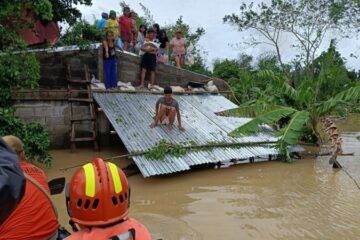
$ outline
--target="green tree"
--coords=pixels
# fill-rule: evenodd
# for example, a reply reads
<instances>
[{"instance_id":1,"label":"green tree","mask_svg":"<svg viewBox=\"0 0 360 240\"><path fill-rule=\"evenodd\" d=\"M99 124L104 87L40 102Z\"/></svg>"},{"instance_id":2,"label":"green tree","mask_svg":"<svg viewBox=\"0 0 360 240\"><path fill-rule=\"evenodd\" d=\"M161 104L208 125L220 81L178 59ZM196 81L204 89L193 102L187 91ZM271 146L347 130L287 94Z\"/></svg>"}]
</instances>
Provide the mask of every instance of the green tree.
<instances>
[{"instance_id":1,"label":"green tree","mask_svg":"<svg viewBox=\"0 0 360 240\"><path fill-rule=\"evenodd\" d=\"M67 29L63 35L61 36L60 40L57 44L57 46L63 46L76 45L83 49L87 48L90 44L95 43L101 42L104 39L106 30L100 30L96 29L96 25L88 23L86 20L81 20L79 21L78 21Z\"/></svg>"},{"instance_id":2,"label":"green tree","mask_svg":"<svg viewBox=\"0 0 360 240\"><path fill-rule=\"evenodd\" d=\"M231 116L256 116L253 120L235 130L230 134L233 136L252 134L259 131L263 124L271 124L277 129L276 133L278 137L278 148L287 161L291 161L287 146L297 144L299 139L305 137L309 132L317 141L322 142L318 127L320 119L326 115L334 111L342 113L344 108L355 101L360 99L360 84L348 88L332 96L324 97L321 90L322 86L332 80L327 79L326 82L309 80L302 82L298 88L294 88L288 84L286 77L277 75L270 70L265 70L258 73L262 75L268 79L272 79L271 88L267 88L258 96L257 100L246 103L240 107L229 112Z\"/></svg>"},{"instance_id":3,"label":"green tree","mask_svg":"<svg viewBox=\"0 0 360 240\"><path fill-rule=\"evenodd\" d=\"M293 48L288 48L290 51L294 51L294 47L299 53L297 56L299 62L305 66L309 77L313 77L313 69L311 64L315 59L320 46L324 42L324 37L329 31L337 32L341 32L348 29L349 24L358 22L354 16L359 10L359 6L348 1L322 0L272 0L270 4L262 2L256 6L252 3L248 5L244 3L241 5L239 14L226 15L223 21L237 27L239 31L253 30L260 34L264 40L260 40L252 35L248 43L255 46L261 44L266 44L274 47L281 68L285 67L282 56L286 49L281 49L279 42L282 37L292 37L294 41ZM340 38L345 36L338 33Z\"/></svg>"},{"instance_id":4,"label":"green tree","mask_svg":"<svg viewBox=\"0 0 360 240\"><path fill-rule=\"evenodd\" d=\"M230 60L226 59L224 60L216 60L214 63L213 75L224 80L229 81L230 79L239 78L241 70L239 65L237 61L235 60Z\"/></svg>"},{"instance_id":5,"label":"green tree","mask_svg":"<svg viewBox=\"0 0 360 240\"><path fill-rule=\"evenodd\" d=\"M74 24L80 19L82 15L80 11L76 6L79 5L83 5L88 6L92 5L92 0L48 0L51 4L52 8L53 21L63 22L67 22L70 26Z\"/></svg>"}]
</instances>

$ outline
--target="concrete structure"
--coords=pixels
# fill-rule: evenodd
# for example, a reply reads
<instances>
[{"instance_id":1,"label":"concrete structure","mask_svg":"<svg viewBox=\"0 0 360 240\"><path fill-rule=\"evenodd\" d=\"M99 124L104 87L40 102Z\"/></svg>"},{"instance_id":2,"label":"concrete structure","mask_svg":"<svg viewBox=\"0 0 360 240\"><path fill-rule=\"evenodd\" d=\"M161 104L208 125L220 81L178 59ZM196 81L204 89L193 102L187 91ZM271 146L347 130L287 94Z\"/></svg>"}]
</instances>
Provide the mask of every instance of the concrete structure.
<instances>
[{"instance_id":1,"label":"concrete structure","mask_svg":"<svg viewBox=\"0 0 360 240\"><path fill-rule=\"evenodd\" d=\"M16 102L16 115L29 122L37 122L44 126L49 132L51 141L51 148L61 148L69 146L69 142L70 120L67 97L67 91L66 64L71 64L74 76L83 76L83 65L87 64L91 73L95 75L98 79L103 79L103 66L102 49L97 45L93 45L90 49L84 50L80 50L76 47L65 47L52 49L36 50L32 51L36 54L41 66L41 75L38 90L17 91L13 93L13 98ZM186 86L189 81L208 81L209 77L166 65L159 65L157 69L157 83L162 86L169 85L175 85ZM117 52L118 58L118 80L125 82L132 82L135 87L138 83L140 71L139 66L140 58L132 54ZM100 135L108 135L110 127L105 117L100 112L99 117L99 125ZM222 89L223 87L221 82L215 82ZM86 111L84 107L84 111L80 110L78 114L84 114ZM109 139L107 138L100 138L103 140ZM107 141L102 141L104 145Z\"/></svg>"}]
</instances>

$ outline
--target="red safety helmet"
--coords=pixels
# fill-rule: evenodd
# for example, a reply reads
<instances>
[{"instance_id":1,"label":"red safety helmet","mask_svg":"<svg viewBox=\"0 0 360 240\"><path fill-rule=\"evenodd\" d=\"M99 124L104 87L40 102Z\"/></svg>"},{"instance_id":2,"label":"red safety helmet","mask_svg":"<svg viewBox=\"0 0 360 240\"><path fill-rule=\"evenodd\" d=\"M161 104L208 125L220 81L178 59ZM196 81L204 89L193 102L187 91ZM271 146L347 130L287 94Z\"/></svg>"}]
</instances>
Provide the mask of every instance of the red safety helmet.
<instances>
[{"instance_id":1,"label":"red safety helmet","mask_svg":"<svg viewBox=\"0 0 360 240\"><path fill-rule=\"evenodd\" d=\"M114 164L110 162L106 162L100 158L96 158L96 159L80 168L73 176L69 185L68 183L66 194L66 203L69 215L72 221L80 225L87 226L102 226L114 223L127 217L130 200L130 190L127 179L123 171Z\"/></svg>"}]
</instances>

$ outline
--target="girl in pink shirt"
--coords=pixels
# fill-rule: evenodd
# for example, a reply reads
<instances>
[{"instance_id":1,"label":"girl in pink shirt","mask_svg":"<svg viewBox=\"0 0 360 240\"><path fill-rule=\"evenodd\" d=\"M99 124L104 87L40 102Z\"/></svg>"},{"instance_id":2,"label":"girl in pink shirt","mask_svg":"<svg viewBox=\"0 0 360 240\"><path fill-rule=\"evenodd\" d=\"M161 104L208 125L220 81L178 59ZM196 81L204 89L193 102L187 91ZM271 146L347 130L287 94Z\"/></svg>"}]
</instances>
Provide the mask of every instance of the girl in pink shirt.
<instances>
[{"instance_id":1,"label":"girl in pink shirt","mask_svg":"<svg viewBox=\"0 0 360 240\"><path fill-rule=\"evenodd\" d=\"M181 30L177 30L176 33L176 37L171 40L170 45L170 46L173 50L173 54L175 58L176 67L181 68L184 64L185 66L186 45L186 41L182 36L182 32Z\"/></svg>"}]
</instances>

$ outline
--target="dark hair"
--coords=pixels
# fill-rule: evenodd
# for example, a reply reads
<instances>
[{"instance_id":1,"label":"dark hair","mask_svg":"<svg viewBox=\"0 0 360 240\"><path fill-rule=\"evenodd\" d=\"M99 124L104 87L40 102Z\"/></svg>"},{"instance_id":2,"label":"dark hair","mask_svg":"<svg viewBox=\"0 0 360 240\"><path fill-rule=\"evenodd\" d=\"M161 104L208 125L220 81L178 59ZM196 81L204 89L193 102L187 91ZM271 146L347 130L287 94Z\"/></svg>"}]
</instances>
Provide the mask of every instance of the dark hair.
<instances>
[{"instance_id":1,"label":"dark hair","mask_svg":"<svg viewBox=\"0 0 360 240\"><path fill-rule=\"evenodd\" d=\"M160 27L159 24L155 23L154 25L153 23L153 28L156 28L158 33L160 31Z\"/></svg>"},{"instance_id":2,"label":"dark hair","mask_svg":"<svg viewBox=\"0 0 360 240\"><path fill-rule=\"evenodd\" d=\"M154 30L152 29L148 29L147 31L148 35L150 33L154 33Z\"/></svg>"},{"instance_id":3,"label":"dark hair","mask_svg":"<svg viewBox=\"0 0 360 240\"><path fill-rule=\"evenodd\" d=\"M108 34L110 34L110 33L114 35L113 31L109 30L107 31L106 31L105 35L107 38Z\"/></svg>"},{"instance_id":4,"label":"dark hair","mask_svg":"<svg viewBox=\"0 0 360 240\"><path fill-rule=\"evenodd\" d=\"M130 11L130 8L127 6L126 5L123 9L123 11L128 10Z\"/></svg>"},{"instance_id":5,"label":"dark hair","mask_svg":"<svg viewBox=\"0 0 360 240\"><path fill-rule=\"evenodd\" d=\"M159 34L159 38L163 39L167 37L167 34L165 30L160 30Z\"/></svg>"},{"instance_id":6,"label":"dark hair","mask_svg":"<svg viewBox=\"0 0 360 240\"><path fill-rule=\"evenodd\" d=\"M110 34L112 34L113 36L113 40L115 43L114 34L113 31L109 30L107 31L106 31L105 35L105 39L103 40L107 41L109 33Z\"/></svg>"},{"instance_id":7,"label":"dark hair","mask_svg":"<svg viewBox=\"0 0 360 240\"><path fill-rule=\"evenodd\" d=\"M108 19L109 16L108 13L103 12L102 15L101 13L102 18Z\"/></svg>"},{"instance_id":8,"label":"dark hair","mask_svg":"<svg viewBox=\"0 0 360 240\"><path fill-rule=\"evenodd\" d=\"M170 86L166 86L164 89L164 94L172 94L172 88Z\"/></svg>"},{"instance_id":9,"label":"dark hair","mask_svg":"<svg viewBox=\"0 0 360 240\"><path fill-rule=\"evenodd\" d=\"M143 24L142 23L139 27L139 32L141 28L144 27L145 29L145 34L147 31L147 26Z\"/></svg>"}]
</instances>

